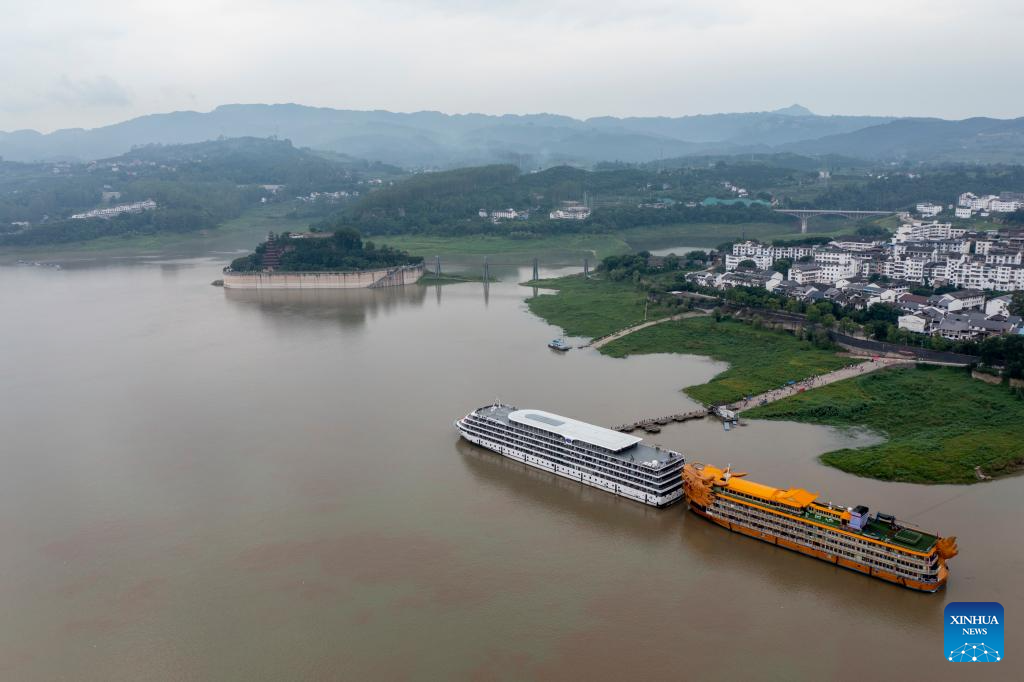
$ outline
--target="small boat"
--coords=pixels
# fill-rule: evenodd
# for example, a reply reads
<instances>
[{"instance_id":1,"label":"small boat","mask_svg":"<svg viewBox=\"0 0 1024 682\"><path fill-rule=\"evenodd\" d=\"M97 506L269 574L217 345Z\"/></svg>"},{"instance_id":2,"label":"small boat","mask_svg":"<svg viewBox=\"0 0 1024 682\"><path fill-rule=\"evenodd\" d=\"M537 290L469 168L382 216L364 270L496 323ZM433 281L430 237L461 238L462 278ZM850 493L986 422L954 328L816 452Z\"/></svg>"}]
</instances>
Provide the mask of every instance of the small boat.
<instances>
[{"instance_id":1,"label":"small boat","mask_svg":"<svg viewBox=\"0 0 1024 682\"><path fill-rule=\"evenodd\" d=\"M554 339L548 343L548 347L554 350L563 352L571 350L571 347L562 339Z\"/></svg>"}]
</instances>

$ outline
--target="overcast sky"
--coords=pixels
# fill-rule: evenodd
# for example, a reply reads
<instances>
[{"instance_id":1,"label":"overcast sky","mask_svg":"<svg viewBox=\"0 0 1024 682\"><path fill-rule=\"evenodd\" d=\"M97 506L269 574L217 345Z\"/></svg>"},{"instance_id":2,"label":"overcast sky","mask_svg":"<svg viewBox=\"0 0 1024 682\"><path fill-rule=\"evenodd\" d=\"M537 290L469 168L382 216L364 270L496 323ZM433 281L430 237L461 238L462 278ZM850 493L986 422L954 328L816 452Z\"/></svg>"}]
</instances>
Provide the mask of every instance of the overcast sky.
<instances>
[{"instance_id":1,"label":"overcast sky","mask_svg":"<svg viewBox=\"0 0 1024 682\"><path fill-rule=\"evenodd\" d=\"M289 102L340 108L499 113L553 112L575 116L678 115L732 111L760 111L800 103L819 113L1012 117L1024 115L1024 92L1020 85L1024 52L1019 46L1024 7L1020 0L851 0L843 2L815 0L503 0L159 0L35 0L0 0L0 130L93 127L143 114L183 109L205 111L224 103Z\"/></svg>"}]
</instances>

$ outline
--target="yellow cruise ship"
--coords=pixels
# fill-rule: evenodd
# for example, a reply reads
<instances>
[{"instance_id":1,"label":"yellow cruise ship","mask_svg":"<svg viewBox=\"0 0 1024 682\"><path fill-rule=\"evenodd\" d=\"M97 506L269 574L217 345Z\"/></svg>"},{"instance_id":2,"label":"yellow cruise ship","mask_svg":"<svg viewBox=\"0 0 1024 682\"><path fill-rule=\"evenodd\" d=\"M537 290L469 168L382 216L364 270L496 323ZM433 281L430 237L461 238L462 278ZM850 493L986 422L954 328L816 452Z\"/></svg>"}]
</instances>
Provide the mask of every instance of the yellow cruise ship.
<instances>
[{"instance_id":1,"label":"yellow cruise ship","mask_svg":"<svg viewBox=\"0 0 1024 682\"><path fill-rule=\"evenodd\" d=\"M744 474L702 463L686 463L683 469L683 491L689 510L729 529L831 563L916 590L934 592L942 588L948 579L947 561L958 553L955 537L943 538L910 526L887 514L877 513L871 516L866 506L848 507L818 503L818 495L799 488L781 489L746 480Z\"/></svg>"}]
</instances>

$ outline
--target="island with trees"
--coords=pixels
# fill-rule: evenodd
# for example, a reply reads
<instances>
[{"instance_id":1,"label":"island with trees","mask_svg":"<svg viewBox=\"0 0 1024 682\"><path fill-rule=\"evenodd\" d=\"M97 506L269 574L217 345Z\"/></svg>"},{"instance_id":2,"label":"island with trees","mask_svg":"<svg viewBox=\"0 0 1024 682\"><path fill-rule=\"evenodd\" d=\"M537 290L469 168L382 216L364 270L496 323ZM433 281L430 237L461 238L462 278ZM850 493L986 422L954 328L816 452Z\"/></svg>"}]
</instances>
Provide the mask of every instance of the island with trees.
<instances>
[{"instance_id":1,"label":"island with trees","mask_svg":"<svg viewBox=\"0 0 1024 682\"><path fill-rule=\"evenodd\" d=\"M257 246L253 253L236 259L224 271L223 285L228 288L265 289L340 288L372 288L415 283L423 275L423 259L386 246L378 247L372 242L364 241L358 232L349 228L342 228L334 231L270 234L267 240Z\"/></svg>"}]
</instances>

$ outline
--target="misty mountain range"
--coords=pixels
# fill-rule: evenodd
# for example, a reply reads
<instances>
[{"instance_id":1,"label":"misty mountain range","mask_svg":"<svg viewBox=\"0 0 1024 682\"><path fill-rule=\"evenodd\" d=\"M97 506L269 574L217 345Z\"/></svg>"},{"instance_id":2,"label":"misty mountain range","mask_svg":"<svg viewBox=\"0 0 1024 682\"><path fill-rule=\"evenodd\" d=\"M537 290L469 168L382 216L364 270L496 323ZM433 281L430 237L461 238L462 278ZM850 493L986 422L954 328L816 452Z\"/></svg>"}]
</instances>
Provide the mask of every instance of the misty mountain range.
<instances>
[{"instance_id":1,"label":"misty mountain range","mask_svg":"<svg viewBox=\"0 0 1024 682\"><path fill-rule=\"evenodd\" d=\"M46 134L28 130L0 133L0 157L12 161L88 160L116 156L141 145L193 143L223 137L275 137L290 139L295 145L408 167L451 167L506 162L525 168L563 164L591 165L603 161L646 162L675 157L783 152L816 156L839 155L873 161L966 162L990 163L1019 161L1024 155L1024 117L1010 120L976 118L954 121L931 118L901 118L866 116L819 116L798 105L770 112L714 114L677 117L600 117L583 120L557 115L450 115L437 112L404 113L343 110L296 105L232 104L205 113L188 111L149 115L94 129L65 129Z\"/></svg>"}]
</instances>

